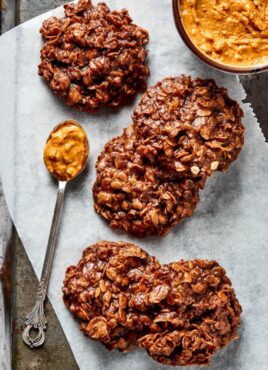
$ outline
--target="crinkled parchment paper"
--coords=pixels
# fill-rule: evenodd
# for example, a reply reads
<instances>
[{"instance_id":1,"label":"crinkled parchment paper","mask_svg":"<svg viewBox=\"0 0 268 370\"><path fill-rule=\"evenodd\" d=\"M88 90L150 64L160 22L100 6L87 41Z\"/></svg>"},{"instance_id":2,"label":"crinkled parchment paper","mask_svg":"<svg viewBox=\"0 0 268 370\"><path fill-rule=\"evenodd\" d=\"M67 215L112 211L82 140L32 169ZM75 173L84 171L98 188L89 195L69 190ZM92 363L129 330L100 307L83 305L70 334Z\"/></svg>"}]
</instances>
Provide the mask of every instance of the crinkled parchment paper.
<instances>
[{"instance_id":1,"label":"crinkled parchment paper","mask_svg":"<svg viewBox=\"0 0 268 370\"><path fill-rule=\"evenodd\" d=\"M39 277L41 272L55 200L57 187L44 166L42 158L43 146L50 131L57 123L69 118L76 119L82 123L91 142L90 162L87 171L68 186L61 228L49 290L49 296L69 341L77 361L81 369L160 369L165 368L149 358L144 351L136 350L130 353L108 352L103 346L84 337L74 319L64 306L61 297L61 288L66 267L79 261L83 248L101 239L132 241L158 257L162 263L182 259L205 258L218 260L227 270L244 310L240 330L240 340L233 343L216 355L210 369L267 370L268 346L268 184L268 150L258 123L249 105L242 104L245 115L246 139L244 148L239 158L226 173L216 175L209 180L195 214L175 228L164 238L140 240L114 231L94 212L91 188L95 178L94 164L98 154L109 139L121 133L123 128L131 123L131 113L139 98L131 105L117 110L105 110L95 115L80 113L65 105L53 95L37 73L37 68L42 41L38 31L43 20L51 15L62 16L63 9L59 8L32 20L3 35L0 39L0 106L0 167L6 199L12 218L34 268ZM173 24L171 0L120 0L107 2L112 9L126 7L136 23L148 29L150 33L149 58L151 73L149 84L153 84L164 77L184 73L196 76L215 78L219 84L227 87L231 96L240 102L245 96L243 89L235 76L223 74L206 67L194 58L181 41Z\"/></svg>"}]
</instances>

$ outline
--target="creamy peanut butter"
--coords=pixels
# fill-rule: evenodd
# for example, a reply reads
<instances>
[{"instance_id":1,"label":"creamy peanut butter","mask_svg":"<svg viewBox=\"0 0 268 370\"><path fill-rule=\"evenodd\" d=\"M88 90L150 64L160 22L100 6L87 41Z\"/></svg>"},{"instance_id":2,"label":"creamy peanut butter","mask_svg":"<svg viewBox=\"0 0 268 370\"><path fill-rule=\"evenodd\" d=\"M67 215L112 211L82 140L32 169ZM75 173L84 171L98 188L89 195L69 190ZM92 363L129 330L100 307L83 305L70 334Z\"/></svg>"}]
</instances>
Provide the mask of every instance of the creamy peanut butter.
<instances>
[{"instance_id":1,"label":"creamy peanut butter","mask_svg":"<svg viewBox=\"0 0 268 370\"><path fill-rule=\"evenodd\" d=\"M44 149L44 161L47 168L51 174L59 180L63 181L67 181L71 180L79 174L83 169L86 163L88 155L88 142L86 134L82 127L74 121L70 120L62 123L53 130L48 139Z\"/></svg>"},{"instance_id":2,"label":"creamy peanut butter","mask_svg":"<svg viewBox=\"0 0 268 370\"><path fill-rule=\"evenodd\" d=\"M201 51L214 60L227 65L246 67L261 65L268 61L268 0L179 0L182 18L185 29L193 42Z\"/></svg>"}]
</instances>

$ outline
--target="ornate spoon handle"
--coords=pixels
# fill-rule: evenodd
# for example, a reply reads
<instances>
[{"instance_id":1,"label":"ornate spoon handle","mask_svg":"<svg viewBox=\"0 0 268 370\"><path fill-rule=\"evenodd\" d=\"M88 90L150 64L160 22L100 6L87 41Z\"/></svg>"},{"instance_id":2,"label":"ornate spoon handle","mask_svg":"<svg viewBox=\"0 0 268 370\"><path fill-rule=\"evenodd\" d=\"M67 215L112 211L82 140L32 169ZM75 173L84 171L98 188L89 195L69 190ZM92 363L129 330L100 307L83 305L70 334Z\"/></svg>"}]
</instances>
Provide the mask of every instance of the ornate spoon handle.
<instances>
[{"instance_id":1,"label":"ornate spoon handle","mask_svg":"<svg viewBox=\"0 0 268 370\"><path fill-rule=\"evenodd\" d=\"M46 298L48 286L56 244L60 220L65 188L67 183L66 181L59 181L59 185L58 189L56 202L52 222L47 247L44 263L40 281L36 297L36 302L34 307L32 311L27 315L25 324L27 324L23 332L22 336L23 340L29 347L33 348L41 346L45 340L45 335L44 331L46 328L47 321L44 312L44 302ZM38 334L33 338L29 335L32 329L38 330Z\"/></svg>"}]
</instances>

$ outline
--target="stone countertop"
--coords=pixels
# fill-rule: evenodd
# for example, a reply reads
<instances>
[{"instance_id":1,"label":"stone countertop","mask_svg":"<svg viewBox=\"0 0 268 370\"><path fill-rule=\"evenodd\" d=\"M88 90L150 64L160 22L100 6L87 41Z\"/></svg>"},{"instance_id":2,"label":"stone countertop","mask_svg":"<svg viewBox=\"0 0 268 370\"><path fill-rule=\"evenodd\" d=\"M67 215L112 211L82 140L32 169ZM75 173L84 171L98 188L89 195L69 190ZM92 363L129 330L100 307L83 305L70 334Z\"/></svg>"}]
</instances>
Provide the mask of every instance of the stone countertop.
<instances>
[{"instance_id":1,"label":"stone countertop","mask_svg":"<svg viewBox=\"0 0 268 370\"><path fill-rule=\"evenodd\" d=\"M70 369L75 370L77 366L69 346L66 340L61 327L49 302L46 307L48 319L50 324L47 331L47 341L46 346L34 352L24 346L21 340L21 330L23 327L25 314L27 313L34 303L34 297L31 293L36 290L37 284L37 279L23 247L9 217L0 181L0 266L6 245L10 244L10 249L13 254L12 265L13 263L11 277L13 281L13 290L10 298L13 303L12 321L12 341L10 346L8 331L2 326L0 326L0 363L0 369L7 370L10 368L9 354L9 347L12 347L12 369L16 370L19 369L39 369L43 370L58 369L64 368L66 370ZM66 1L60 0L45 0L41 1L27 0L0 0L0 32L3 33L20 23L63 4ZM268 135L268 124L267 120L268 108L266 102L268 91L268 73L258 75L241 77L241 80L247 93L247 101L251 103L267 141ZM0 322L4 322L4 320L9 318L10 312L4 312L3 307L3 292L0 286Z\"/></svg>"}]
</instances>

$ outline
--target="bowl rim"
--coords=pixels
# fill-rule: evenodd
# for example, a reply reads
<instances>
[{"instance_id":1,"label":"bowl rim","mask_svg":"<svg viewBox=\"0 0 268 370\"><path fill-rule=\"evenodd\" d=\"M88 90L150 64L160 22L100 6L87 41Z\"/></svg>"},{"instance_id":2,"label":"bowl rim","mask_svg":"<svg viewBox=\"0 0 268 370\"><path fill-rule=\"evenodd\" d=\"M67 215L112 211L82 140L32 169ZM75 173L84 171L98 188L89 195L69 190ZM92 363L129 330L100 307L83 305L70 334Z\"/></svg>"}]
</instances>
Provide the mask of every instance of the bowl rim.
<instances>
[{"instance_id":1,"label":"bowl rim","mask_svg":"<svg viewBox=\"0 0 268 370\"><path fill-rule=\"evenodd\" d=\"M181 37L184 42L188 47L199 59L207 64L212 67L225 72L238 74L241 75L264 72L268 70L268 62L266 65L253 67L234 67L224 64L218 62L210 58L199 49L193 42L185 29L180 12L180 0L173 0L173 13L176 26L177 30Z\"/></svg>"}]
</instances>

